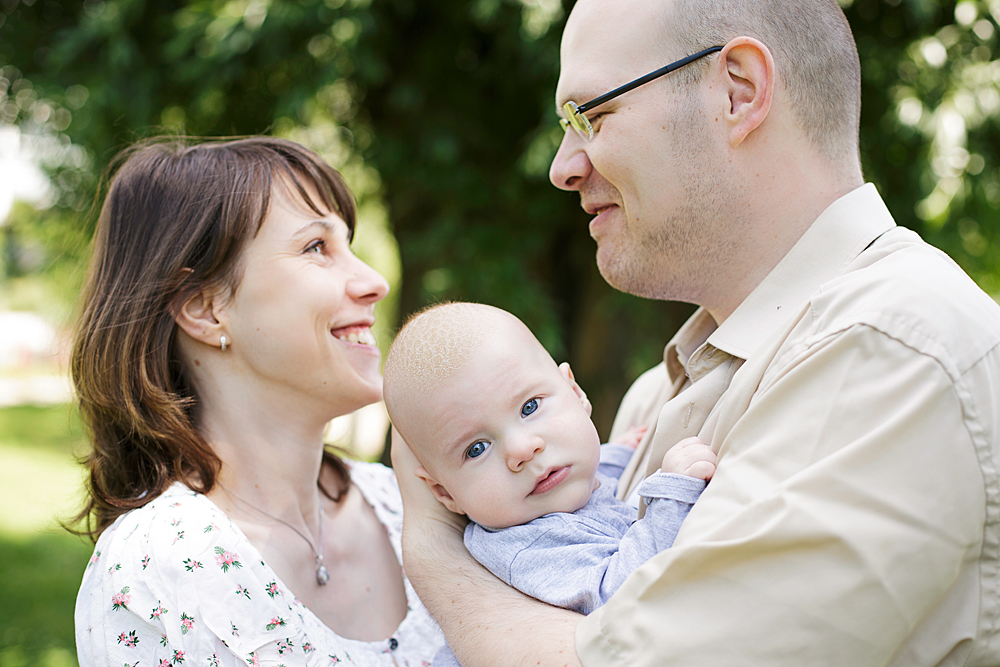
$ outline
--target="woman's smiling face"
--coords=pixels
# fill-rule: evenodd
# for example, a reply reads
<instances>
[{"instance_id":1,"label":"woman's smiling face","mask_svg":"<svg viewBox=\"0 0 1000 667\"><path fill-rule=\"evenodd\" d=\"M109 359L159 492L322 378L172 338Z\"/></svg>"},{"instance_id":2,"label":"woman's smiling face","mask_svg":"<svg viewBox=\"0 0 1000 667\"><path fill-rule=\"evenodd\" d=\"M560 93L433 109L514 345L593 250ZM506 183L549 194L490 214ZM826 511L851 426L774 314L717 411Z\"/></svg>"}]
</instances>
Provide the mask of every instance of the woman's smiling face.
<instances>
[{"instance_id":1,"label":"woman's smiling face","mask_svg":"<svg viewBox=\"0 0 1000 667\"><path fill-rule=\"evenodd\" d=\"M243 278L223 311L231 338L231 354L239 356L250 380L280 394L295 393L336 417L381 399L380 353L370 329L374 321L374 305L389 292L386 279L354 255L350 247L351 233L343 219L334 211L318 216L280 180L275 187L268 215L241 257ZM313 202L321 201L313 189L306 187Z\"/></svg>"}]
</instances>

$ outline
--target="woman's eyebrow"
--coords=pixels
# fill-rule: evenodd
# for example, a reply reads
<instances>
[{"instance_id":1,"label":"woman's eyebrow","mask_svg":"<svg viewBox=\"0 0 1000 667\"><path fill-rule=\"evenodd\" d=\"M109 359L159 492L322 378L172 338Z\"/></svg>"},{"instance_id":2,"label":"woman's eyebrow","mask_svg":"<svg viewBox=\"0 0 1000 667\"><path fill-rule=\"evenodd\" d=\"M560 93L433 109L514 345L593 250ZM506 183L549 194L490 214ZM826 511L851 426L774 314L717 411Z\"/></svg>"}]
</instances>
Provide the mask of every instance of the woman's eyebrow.
<instances>
[{"instance_id":1,"label":"woman's eyebrow","mask_svg":"<svg viewBox=\"0 0 1000 667\"><path fill-rule=\"evenodd\" d=\"M308 234L315 227L321 227L326 232L330 234L335 234L338 230L338 226L327 220L316 220L308 223L292 234L293 238Z\"/></svg>"}]
</instances>

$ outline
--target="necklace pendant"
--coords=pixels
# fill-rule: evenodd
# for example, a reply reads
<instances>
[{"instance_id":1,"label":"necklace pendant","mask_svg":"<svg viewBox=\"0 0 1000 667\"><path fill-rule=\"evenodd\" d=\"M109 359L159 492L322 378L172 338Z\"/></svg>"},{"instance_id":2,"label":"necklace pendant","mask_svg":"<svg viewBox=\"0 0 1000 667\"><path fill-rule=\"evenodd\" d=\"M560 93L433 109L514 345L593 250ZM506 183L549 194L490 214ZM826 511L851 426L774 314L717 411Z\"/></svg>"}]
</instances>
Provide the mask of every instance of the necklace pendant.
<instances>
[{"instance_id":1,"label":"necklace pendant","mask_svg":"<svg viewBox=\"0 0 1000 667\"><path fill-rule=\"evenodd\" d=\"M316 571L316 578L317 582L320 586L324 586L328 584L329 578L329 574L325 566L325 565L320 564Z\"/></svg>"}]
</instances>

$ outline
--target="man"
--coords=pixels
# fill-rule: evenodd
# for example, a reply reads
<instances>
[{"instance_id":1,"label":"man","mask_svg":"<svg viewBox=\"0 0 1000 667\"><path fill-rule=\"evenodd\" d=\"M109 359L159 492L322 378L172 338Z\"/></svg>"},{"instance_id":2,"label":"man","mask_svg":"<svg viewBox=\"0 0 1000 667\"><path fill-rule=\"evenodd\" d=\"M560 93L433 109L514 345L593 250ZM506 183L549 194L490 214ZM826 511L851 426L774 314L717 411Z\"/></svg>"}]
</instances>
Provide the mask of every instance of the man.
<instances>
[{"instance_id":1,"label":"man","mask_svg":"<svg viewBox=\"0 0 1000 667\"><path fill-rule=\"evenodd\" d=\"M835 0L579 0L563 36L557 104L569 128L550 171L555 186L579 192L597 246L597 264L610 285L644 297L691 301L702 307L668 344L664 363L638 379L624 400L611 436L634 424L651 426L618 490L626 498L670 446L695 434L718 452L718 471L682 527L674 547L658 554L630 577L608 604L585 618L526 600L487 575L463 551L460 533L411 474L411 456L401 443L394 457L408 512L404 540L407 571L463 665L769 665L1000 665L1000 308L945 256L894 224L873 186L863 184L858 154L859 64L849 27ZM689 54L697 57L618 95L604 93Z\"/></svg>"}]
</instances>

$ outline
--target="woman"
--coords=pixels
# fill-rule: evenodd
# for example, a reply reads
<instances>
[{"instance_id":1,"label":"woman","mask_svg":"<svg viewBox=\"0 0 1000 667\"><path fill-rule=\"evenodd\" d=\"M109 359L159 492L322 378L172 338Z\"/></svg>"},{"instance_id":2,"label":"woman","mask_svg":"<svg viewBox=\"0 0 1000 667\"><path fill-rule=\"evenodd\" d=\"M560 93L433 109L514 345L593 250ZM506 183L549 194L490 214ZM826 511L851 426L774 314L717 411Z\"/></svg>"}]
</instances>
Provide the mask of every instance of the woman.
<instances>
[{"instance_id":1,"label":"woman","mask_svg":"<svg viewBox=\"0 0 1000 667\"><path fill-rule=\"evenodd\" d=\"M381 398L380 354L371 333L374 306L389 290L384 279L350 252L356 207L340 176L313 153L293 143L268 137L188 145L178 141L146 143L127 151L112 182L98 222L94 253L72 356L73 379L94 446L88 458L90 496L81 516L98 545L84 576L75 611L80 665L427 665L444 639L403 576L400 565L401 502L391 470L375 464L344 461L323 449L325 423Z\"/></svg>"}]
</instances>

